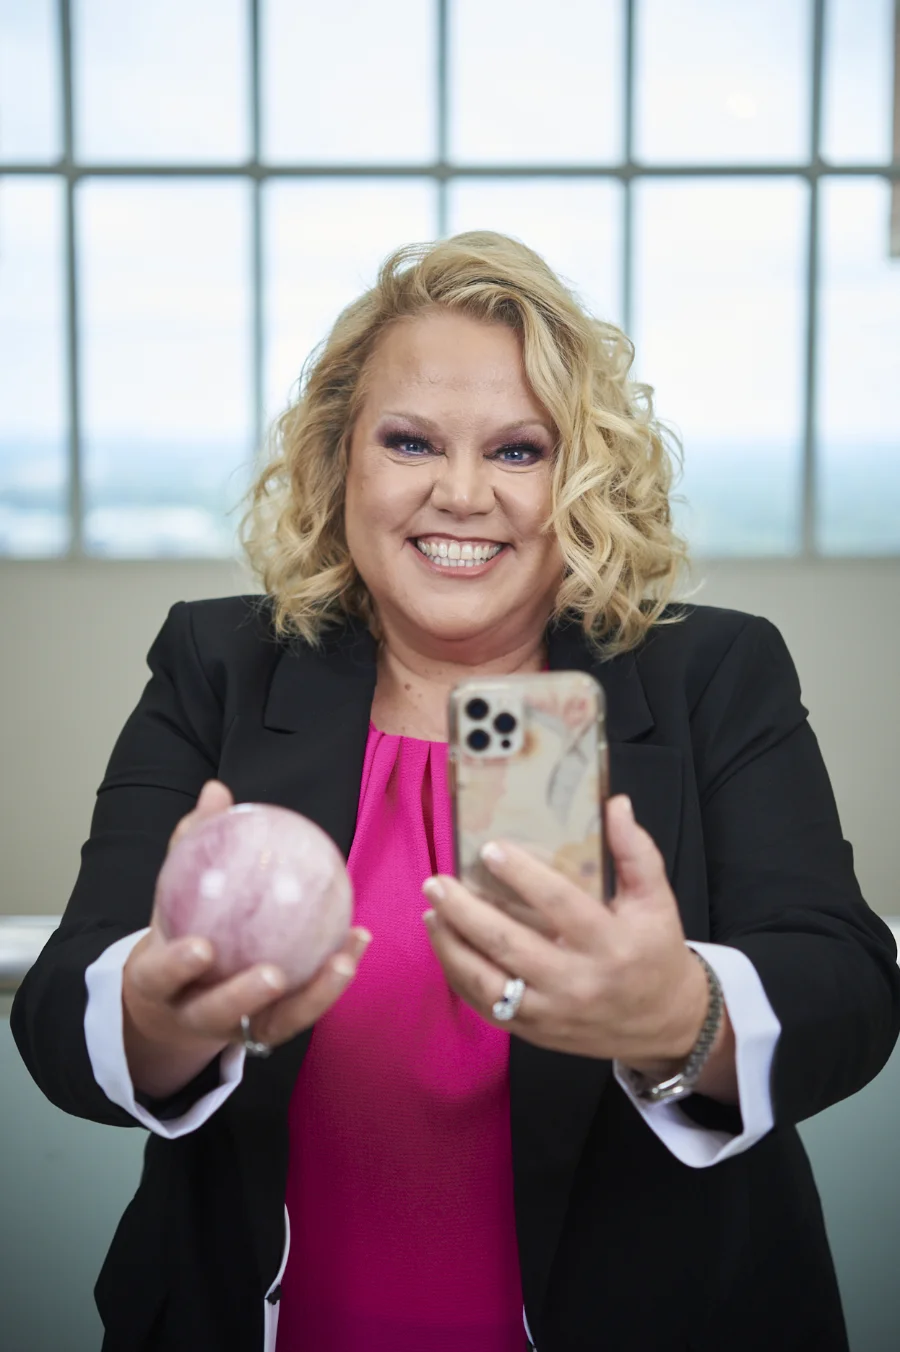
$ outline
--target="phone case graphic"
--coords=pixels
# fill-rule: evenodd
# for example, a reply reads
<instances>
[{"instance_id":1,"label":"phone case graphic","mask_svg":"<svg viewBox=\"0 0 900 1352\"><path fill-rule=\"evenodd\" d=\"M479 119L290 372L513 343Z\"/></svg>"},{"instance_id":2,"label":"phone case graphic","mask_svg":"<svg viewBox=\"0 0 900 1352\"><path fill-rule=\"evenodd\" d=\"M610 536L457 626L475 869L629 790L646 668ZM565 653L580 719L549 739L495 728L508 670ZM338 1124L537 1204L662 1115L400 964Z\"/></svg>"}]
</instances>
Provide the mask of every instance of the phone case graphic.
<instances>
[{"instance_id":1,"label":"phone case graphic","mask_svg":"<svg viewBox=\"0 0 900 1352\"><path fill-rule=\"evenodd\" d=\"M600 901L604 900L606 870L602 810L607 790L607 755L603 688L590 676L580 672L547 672L520 676L468 680L455 687L449 701L450 742L449 761L454 820L457 875L474 892L495 903L516 918L546 933L551 931L541 915L490 874L480 860L480 849L488 840L505 839L522 844Z\"/></svg>"}]
</instances>

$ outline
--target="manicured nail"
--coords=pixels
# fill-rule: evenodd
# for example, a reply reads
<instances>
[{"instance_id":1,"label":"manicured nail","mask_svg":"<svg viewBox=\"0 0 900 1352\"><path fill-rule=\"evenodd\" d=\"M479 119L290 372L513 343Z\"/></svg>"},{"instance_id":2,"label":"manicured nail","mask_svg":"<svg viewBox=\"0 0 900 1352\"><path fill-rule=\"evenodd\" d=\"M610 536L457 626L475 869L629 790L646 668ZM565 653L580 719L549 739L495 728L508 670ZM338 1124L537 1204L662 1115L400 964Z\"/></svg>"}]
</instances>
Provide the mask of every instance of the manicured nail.
<instances>
[{"instance_id":1,"label":"manicured nail","mask_svg":"<svg viewBox=\"0 0 900 1352\"><path fill-rule=\"evenodd\" d=\"M212 951L209 943L201 939L191 941L186 950L185 957L189 963L207 963L212 958Z\"/></svg>"},{"instance_id":2,"label":"manicured nail","mask_svg":"<svg viewBox=\"0 0 900 1352\"><path fill-rule=\"evenodd\" d=\"M271 990L279 991L283 989L284 983L283 979L280 973L276 968L270 967L262 967L259 972L260 981Z\"/></svg>"},{"instance_id":3,"label":"manicured nail","mask_svg":"<svg viewBox=\"0 0 900 1352\"><path fill-rule=\"evenodd\" d=\"M625 795L620 796L624 806L624 811L629 819L633 821L634 819L634 811L632 802L629 796Z\"/></svg>"},{"instance_id":4,"label":"manicured nail","mask_svg":"<svg viewBox=\"0 0 900 1352\"><path fill-rule=\"evenodd\" d=\"M354 964L350 958L344 955L339 955L332 961L332 969L335 975L342 980L346 980L352 977L356 969Z\"/></svg>"},{"instance_id":5,"label":"manicured nail","mask_svg":"<svg viewBox=\"0 0 900 1352\"><path fill-rule=\"evenodd\" d=\"M482 848L480 852L481 859L485 862L491 864L502 864L506 862L507 856L504 850L495 842L487 842Z\"/></svg>"},{"instance_id":6,"label":"manicured nail","mask_svg":"<svg viewBox=\"0 0 900 1352\"><path fill-rule=\"evenodd\" d=\"M365 950L372 940L372 934L365 927L357 927L352 931L361 947L361 952Z\"/></svg>"},{"instance_id":7,"label":"manicured nail","mask_svg":"<svg viewBox=\"0 0 900 1352\"><path fill-rule=\"evenodd\" d=\"M424 882L422 889L425 895L432 901L440 901L444 899L446 895L446 891L444 886L439 879L435 877L431 877Z\"/></svg>"},{"instance_id":8,"label":"manicured nail","mask_svg":"<svg viewBox=\"0 0 900 1352\"><path fill-rule=\"evenodd\" d=\"M433 929L437 916L434 910L428 909L422 915L422 919L429 931Z\"/></svg>"}]
</instances>

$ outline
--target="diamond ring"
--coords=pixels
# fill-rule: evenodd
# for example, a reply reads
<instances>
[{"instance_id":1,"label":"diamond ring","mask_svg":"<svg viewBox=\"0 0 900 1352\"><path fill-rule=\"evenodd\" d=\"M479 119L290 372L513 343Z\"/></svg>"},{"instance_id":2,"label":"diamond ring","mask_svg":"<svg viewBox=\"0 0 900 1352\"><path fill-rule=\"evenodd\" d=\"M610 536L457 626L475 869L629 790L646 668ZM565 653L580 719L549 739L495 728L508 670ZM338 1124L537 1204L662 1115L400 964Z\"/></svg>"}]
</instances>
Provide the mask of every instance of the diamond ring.
<instances>
[{"instance_id":1,"label":"diamond ring","mask_svg":"<svg viewBox=\"0 0 900 1352\"><path fill-rule=\"evenodd\" d=\"M511 1020L516 1014L520 1006L526 989L524 981L520 978L510 978L505 985L502 997L492 1006L492 1013L497 1020L504 1021Z\"/></svg>"},{"instance_id":2,"label":"diamond ring","mask_svg":"<svg viewBox=\"0 0 900 1352\"><path fill-rule=\"evenodd\" d=\"M241 1036L242 1045L249 1056L264 1058L271 1054L272 1048L266 1043L254 1040L251 1035L249 1016L243 1015L240 1020Z\"/></svg>"}]
</instances>

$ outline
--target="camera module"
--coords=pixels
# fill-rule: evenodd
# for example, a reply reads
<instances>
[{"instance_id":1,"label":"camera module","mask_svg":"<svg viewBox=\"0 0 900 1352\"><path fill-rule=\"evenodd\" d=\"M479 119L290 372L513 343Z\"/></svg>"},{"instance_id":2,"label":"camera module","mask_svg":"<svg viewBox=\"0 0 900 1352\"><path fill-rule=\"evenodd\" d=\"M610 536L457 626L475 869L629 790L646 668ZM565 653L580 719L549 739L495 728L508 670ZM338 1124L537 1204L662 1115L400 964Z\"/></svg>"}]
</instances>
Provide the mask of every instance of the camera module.
<instances>
[{"instance_id":1,"label":"camera module","mask_svg":"<svg viewBox=\"0 0 900 1352\"><path fill-rule=\"evenodd\" d=\"M490 736L484 729L474 729L468 735L466 739L467 744L472 751L482 751L486 749L490 743Z\"/></svg>"}]
</instances>

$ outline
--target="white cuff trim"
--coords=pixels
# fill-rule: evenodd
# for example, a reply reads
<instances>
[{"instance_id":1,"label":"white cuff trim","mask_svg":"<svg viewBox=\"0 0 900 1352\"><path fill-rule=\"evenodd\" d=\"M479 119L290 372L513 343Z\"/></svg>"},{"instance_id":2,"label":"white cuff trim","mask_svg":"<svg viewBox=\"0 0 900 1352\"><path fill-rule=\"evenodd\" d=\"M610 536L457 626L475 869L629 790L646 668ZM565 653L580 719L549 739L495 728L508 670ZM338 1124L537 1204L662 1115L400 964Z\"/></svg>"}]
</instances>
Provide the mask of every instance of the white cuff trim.
<instances>
[{"instance_id":1,"label":"white cuff trim","mask_svg":"<svg viewBox=\"0 0 900 1352\"><path fill-rule=\"evenodd\" d=\"M654 1132L680 1161L691 1167L708 1167L747 1150L772 1128L774 1121L770 1085L771 1066L781 1029L780 1023L771 1006L754 965L744 953L728 946L688 941L688 946L703 956L717 974L734 1031L739 1103L744 1130L736 1135L705 1128L692 1121L676 1102L651 1105L639 1100L624 1079L618 1063L614 1061L614 1073L619 1084Z\"/></svg>"},{"instance_id":2,"label":"white cuff trim","mask_svg":"<svg viewBox=\"0 0 900 1352\"><path fill-rule=\"evenodd\" d=\"M181 1117L160 1121L136 1101L124 1047L122 1003L122 982L124 965L136 943L149 931L145 928L112 943L86 971L87 1002L84 1023L86 1045L95 1079L109 1099L127 1112L151 1132L167 1139L174 1139L197 1129L215 1112L241 1081L246 1052L238 1045L228 1047L220 1056L220 1085L199 1099Z\"/></svg>"}]
</instances>

